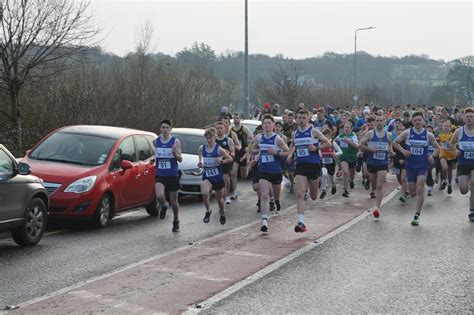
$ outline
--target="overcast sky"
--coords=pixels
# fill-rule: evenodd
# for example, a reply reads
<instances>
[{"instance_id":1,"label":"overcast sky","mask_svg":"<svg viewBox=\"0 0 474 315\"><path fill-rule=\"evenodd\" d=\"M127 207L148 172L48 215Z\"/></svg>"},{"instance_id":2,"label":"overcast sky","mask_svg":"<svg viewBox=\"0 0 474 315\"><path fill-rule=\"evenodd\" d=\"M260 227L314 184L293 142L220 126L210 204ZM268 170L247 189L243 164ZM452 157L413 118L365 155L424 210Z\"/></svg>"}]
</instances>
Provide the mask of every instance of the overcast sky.
<instances>
[{"instance_id":1,"label":"overcast sky","mask_svg":"<svg viewBox=\"0 0 474 315\"><path fill-rule=\"evenodd\" d=\"M340 53L354 53L354 30L361 27L375 26L376 29L358 32L357 48L374 55L393 56L402 56L412 54L426 54L435 59L451 60L462 56L473 55L473 1L347 1L249 0L249 50L251 54L260 53L273 56L279 54L292 58L303 58L317 56L329 51ZM137 28L148 19L154 27L154 37L155 51L173 55L186 47L190 47L195 42L203 42L211 46L217 54L228 51L244 51L244 0L221 0L217 1L179 0L166 1L158 0L139 1L91 0L91 8L98 24L103 30L104 41L102 45L105 50L122 56L135 49Z\"/></svg>"}]
</instances>

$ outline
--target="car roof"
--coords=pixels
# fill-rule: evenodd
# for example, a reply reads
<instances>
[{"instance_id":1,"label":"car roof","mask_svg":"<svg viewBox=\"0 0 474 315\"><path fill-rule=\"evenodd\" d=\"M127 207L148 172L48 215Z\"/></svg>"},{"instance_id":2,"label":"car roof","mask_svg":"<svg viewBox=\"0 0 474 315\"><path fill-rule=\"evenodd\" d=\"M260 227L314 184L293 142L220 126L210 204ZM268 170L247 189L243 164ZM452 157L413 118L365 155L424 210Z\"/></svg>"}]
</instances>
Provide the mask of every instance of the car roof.
<instances>
[{"instance_id":1,"label":"car roof","mask_svg":"<svg viewBox=\"0 0 474 315\"><path fill-rule=\"evenodd\" d=\"M204 136L205 129L193 128L173 128L171 132L172 135L176 133L177 135L177 133L189 135L200 135Z\"/></svg>"},{"instance_id":2,"label":"car roof","mask_svg":"<svg viewBox=\"0 0 474 315\"><path fill-rule=\"evenodd\" d=\"M81 134L94 135L109 138L119 139L125 136L137 134L144 134L156 137L155 133L135 129L119 127L112 126L92 125L75 125L73 126L68 126L58 129L56 132Z\"/></svg>"}]
</instances>

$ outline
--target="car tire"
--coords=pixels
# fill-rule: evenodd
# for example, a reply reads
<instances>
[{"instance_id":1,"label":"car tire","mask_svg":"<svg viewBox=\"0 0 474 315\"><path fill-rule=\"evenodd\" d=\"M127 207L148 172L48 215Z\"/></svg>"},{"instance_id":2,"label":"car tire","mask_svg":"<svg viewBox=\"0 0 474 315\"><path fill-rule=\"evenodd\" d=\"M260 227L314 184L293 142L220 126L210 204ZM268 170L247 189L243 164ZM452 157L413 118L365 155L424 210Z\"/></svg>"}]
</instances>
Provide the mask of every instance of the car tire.
<instances>
[{"instance_id":1,"label":"car tire","mask_svg":"<svg viewBox=\"0 0 474 315\"><path fill-rule=\"evenodd\" d=\"M113 202L112 197L108 194L104 194L102 198L100 199L93 217L93 225L98 228L103 228L107 226L113 215Z\"/></svg>"},{"instance_id":2,"label":"car tire","mask_svg":"<svg viewBox=\"0 0 474 315\"><path fill-rule=\"evenodd\" d=\"M26 216L24 224L11 232L14 241L18 244L24 246L33 246L37 244L41 239L46 229L48 217L48 213L47 208L43 200L39 198L33 198L30 202L26 211Z\"/></svg>"},{"instance_id":3,"label":"car tire","mask_svg":"<svg viewBox=\"0 0 474 315\"><path fill-rule=\"evenodd\" d=\"M159 213L159 211L157 208L157 202L156 198L153 198L153 201L152 201L148 204L145 206L146 211L149 215L149 216L153 217L157 217Z\"/></svg>"}]
</instances>

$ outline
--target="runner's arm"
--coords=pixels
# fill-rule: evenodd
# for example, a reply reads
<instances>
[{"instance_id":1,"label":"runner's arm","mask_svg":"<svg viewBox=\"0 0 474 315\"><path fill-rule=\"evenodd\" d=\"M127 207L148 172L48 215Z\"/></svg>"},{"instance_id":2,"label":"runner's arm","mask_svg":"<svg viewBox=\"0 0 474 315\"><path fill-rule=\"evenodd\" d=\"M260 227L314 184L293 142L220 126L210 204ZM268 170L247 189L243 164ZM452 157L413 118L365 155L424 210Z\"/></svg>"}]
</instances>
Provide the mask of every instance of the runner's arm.
<instances>
[{"instance_id":1,"label":"runner's arm","mask_svg":"<svg viewBox=\"0 0 474 315\"><path fill-rule=\"evenodd\" d=\"M182 158L181 147L180 140L178 139L176 139L173 148L173 155L178 162L182 162Z\"/></svg>"},{"instance_id":2,"label":"runner's arm","mask_svg":"<svg viewBox=\"0 0 474 315\"><path fill-rule=\"evenodd\" d=\"M432 144L435 149L433 155L435 157L439 157L440 147L435 137L432 133L428 132L428 139L431 144Z\"/></svg>"},{"instance_id":3,"label":"runner's arm","mask_svg":"<svg viewBox=\"0 0 474 315\"><path fill-rule=\"evenodd\" d=\"M343 153L342 149L340 148L338 144L334 141L332 144L335 151L335 155L337 156L341 156Z\"/></svg>"},{"instance_id":4,"label":"runner's arm","mask_svg":"<svg viewBox=\"0 0 474 315\"><path fill-rule=\"evenodd\" d=\"M220 162L223 164L229 164L233 162L233 159L231 155L224 149L220 147L219 148L219 154L221 158Z\"/></svg>"},{"instance_id":5,"label":"runner's arm","mask_svg":"<svg viewBox=\"0 0 474 315\"><path fill-rule=\"evenodd\" d=\"M368 147L367 143L372 135L373 131L369 131L365 133L361 140L359 144L359 148L363 151L370 152L376 152L376 150L372 148Z\"/></svg>"}]
</instances>

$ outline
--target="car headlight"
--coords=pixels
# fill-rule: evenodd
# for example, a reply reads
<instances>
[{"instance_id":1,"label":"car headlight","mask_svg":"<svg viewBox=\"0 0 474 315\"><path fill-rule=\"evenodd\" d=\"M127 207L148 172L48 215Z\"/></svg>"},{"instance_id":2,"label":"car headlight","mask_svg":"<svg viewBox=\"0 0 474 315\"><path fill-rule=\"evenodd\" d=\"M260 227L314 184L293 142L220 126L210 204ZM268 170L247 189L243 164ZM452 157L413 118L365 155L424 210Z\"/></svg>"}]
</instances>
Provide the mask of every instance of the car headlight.
<instances>
[{"instance_id":1,"label":"car headlight","mask_svg":"<svg viewBox=\"0 0 474 315\"><path fill-rule=\"evenodd\" d=\"M196 169L183 170L183 173L187 175L200 176L202 175L203 171L203 169L199 168L194 168Z\"/></svg>"},{"instance_id":2,"label":"car headlight","mask_svg":"<svg viewBox=\"0 0 474 315\"><path fill-rule=\"evenodd\" d=\"M78 180L69 185L65 190L65 192L78 193L76 194L87 192L91 190L96 182L97 176L90 176Z\"/></svg>"}]
</instances>

